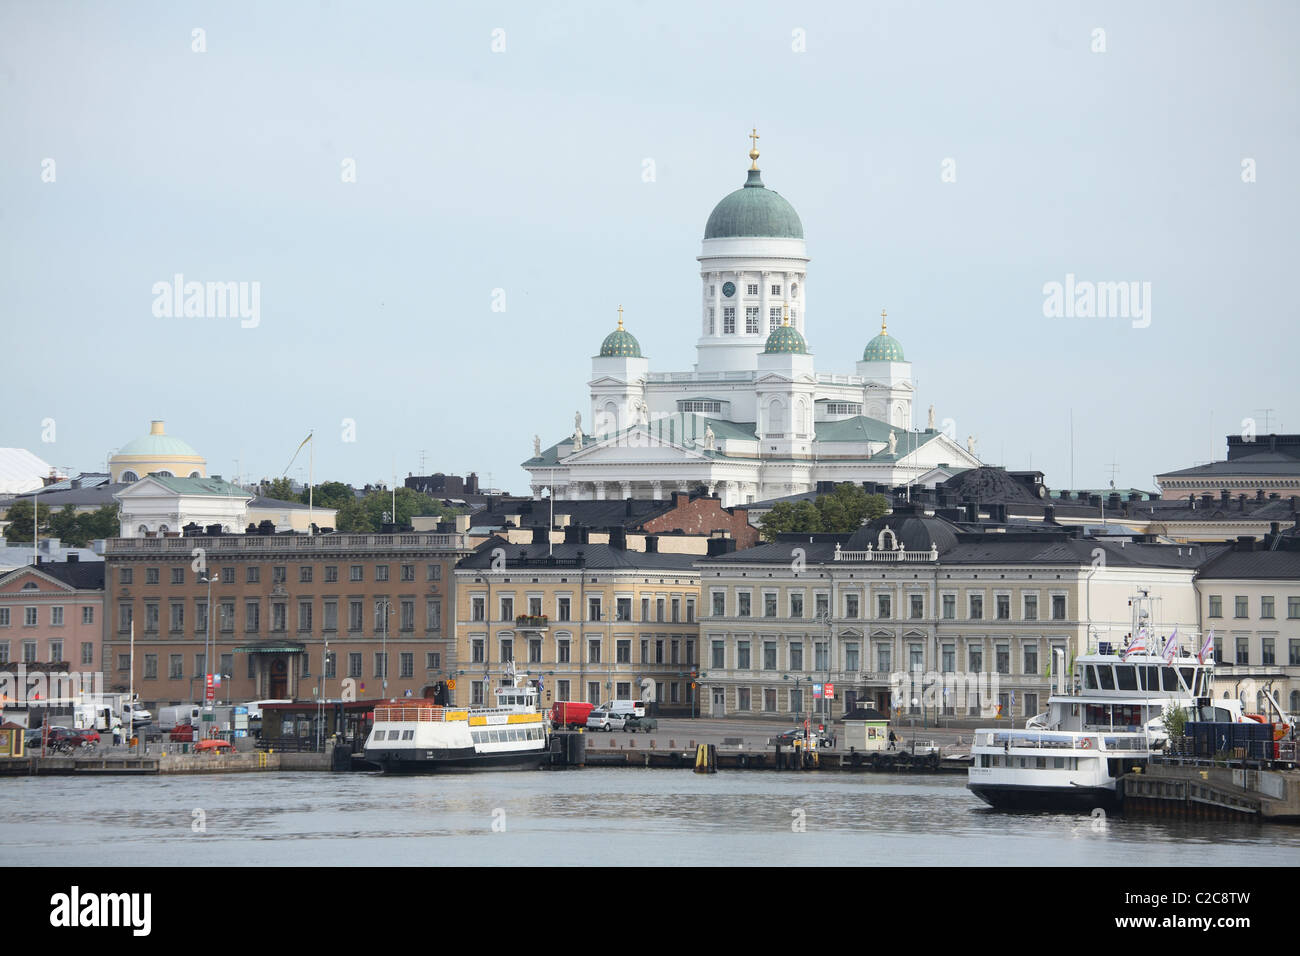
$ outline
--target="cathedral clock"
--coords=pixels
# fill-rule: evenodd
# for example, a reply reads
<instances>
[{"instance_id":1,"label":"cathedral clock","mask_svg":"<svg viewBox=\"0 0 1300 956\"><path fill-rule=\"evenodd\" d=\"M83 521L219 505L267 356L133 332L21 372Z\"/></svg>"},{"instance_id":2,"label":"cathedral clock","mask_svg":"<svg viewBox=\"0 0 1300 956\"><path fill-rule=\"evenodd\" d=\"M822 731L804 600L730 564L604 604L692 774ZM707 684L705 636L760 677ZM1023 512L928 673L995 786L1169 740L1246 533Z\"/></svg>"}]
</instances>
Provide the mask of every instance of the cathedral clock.
<instances>
[{"instance_id":1,"label":"cathedral clock","mask_svg":"<svg viewBox=\"0 0 1300 956\"><path fill-rule=\"evenodd\" d=\"M722 290L724 297L730 297L734 296L736 287L733 282L729 281L723 284Z\"/></svg>"}]
</instances>

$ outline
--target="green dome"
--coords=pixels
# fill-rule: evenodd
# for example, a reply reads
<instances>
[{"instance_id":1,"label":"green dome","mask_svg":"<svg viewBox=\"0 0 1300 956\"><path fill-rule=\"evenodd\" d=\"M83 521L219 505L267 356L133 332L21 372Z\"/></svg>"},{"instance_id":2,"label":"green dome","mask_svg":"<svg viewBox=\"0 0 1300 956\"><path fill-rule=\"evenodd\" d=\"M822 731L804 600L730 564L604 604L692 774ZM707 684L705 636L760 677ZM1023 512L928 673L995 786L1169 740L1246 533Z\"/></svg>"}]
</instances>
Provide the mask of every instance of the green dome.
<instances>
[{"instance_id":1,"label":"green dome","mask_svg":"<svg viewBox=\"0 0 1300 956\"><path fill-rule=\"evenodd\" d=\"M759 169L750 169L746 185L723 198L714 208L707 221L704 238L767 237L804 239L804 235L800 218L790 203L774 191L766 188L762 182Z\"/></svg>"},{"instance_id":2,"label":"green dome","mask_svg":"<svg viewBox=\"0 0 1300 956\"><path fill-rule=\"evenodd\" d=\"M766 343L764 354L781 353L788 353L807 354L806 344L803 337L795 327L783 324L772 332Z\"/></svg>"},{"instance_id":3,"label":"green dome","mask_svg":"<svg viewBox=\"0 0 1300 956\"><path fill-rule=\"evenodd\" d=\"M620 317L617 329L609 334L602 343L598 357L630 357L641 358L642 355L639 344L635 337L624 329L621 317Z\"/></svg>"},{"instance_id":4,"label":"green dome","mask_svg":"<svg viewBox=\"0 0 1300 956\"><path fill-rule=\"evenodd\" d=\"M863 361L881 361L900 362L904 361L904 354L901 344L894 338L887 334L883 333L873 338L867 345L863 354Z\"/></svg>"}]
</instances>

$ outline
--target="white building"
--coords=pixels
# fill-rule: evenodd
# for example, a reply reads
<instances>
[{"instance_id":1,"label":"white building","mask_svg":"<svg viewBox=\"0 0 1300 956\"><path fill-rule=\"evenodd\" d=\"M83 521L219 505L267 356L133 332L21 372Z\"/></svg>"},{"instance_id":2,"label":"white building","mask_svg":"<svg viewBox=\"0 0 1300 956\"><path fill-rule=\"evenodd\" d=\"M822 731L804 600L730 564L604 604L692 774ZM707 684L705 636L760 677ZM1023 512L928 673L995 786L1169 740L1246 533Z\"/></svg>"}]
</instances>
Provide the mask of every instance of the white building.
<instances>
[{"instance_id":1,"label":"white building","mask_svg":"<svg viewBox=\"0 0 1300 956\"><path fill-rule=\"evenodd\" d=\"M805 337L809 328L808 257L801 220L790 203L762 182L755 149L745 185L723 198L709 215L698 263L701 291L696 364L692 371L655 373L621 318L592 361L589 430L584 430L579 412L571 436L545 449L535 438L534 457L525 462L536 498L549 486L555 499L658 498L703 486L729 506L813 490L822 481L926 482L939 466L966 468L980 464L969 442L965 449L935 428L932 408L925 429L915 427L912 376L900 343L888 334L883 309L880 334L870 340L851 373L818 372Z\"/></svg>"}]
</instances>

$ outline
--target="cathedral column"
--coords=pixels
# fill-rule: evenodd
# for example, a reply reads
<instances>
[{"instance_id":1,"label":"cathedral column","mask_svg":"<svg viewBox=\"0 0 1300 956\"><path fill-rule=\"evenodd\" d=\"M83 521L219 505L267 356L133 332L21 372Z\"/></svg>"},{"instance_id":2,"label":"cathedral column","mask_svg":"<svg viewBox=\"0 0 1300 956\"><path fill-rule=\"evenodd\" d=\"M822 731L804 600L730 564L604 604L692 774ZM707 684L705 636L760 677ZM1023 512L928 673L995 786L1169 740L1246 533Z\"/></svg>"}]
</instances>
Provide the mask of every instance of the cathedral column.
<instances>
[{"instance_id":1,"label":"cathedral column","mask_svg":"<svg viewBox=\"0 0 1300 956\"><path fill-rule=\"evenodd\" d=\"M606 483L603 481L593 482L595 500L606 500Z\"/></svg>"},{"instance_id":2,"label":"cathedral column","mask_svg":"<svg viewBox=\"0 0 1300 956\"><path fill-rule=\"evenodd\" d=\"M546 486L539 484L531 484L530 486L534 500L540 500L542 496L542 491Z\"/></svg>"},{"instance_id":3,"label":"cathedral column","mask_svg":"<svg viewBox=\"0 0 1300 956\"><path fill-rule=\"evenodd\" d=\"M715 495L715 490L719 483L717 482L711 481L706 483L706 488L708 495L712 496Z\"/></svg>"},{"instance_id":4,"label":"cathedral column","mask_svg":"<svg viewBox=\"0 0 1300 956\"><path fill-rule=\"evenodd\" d=\"M770 321L768 312L769 308L770 277L771 273L765 271L760 273L760 292L759 321L758 326L759 334L766 338L769 333Z\"/></svg>"},{"instance_id":5,"label":"cathedral column","mask_svg":"<svg viewBox=\"0 0 1300 956\"><path fill-rule=\"evenodd\" d=\"M710 279L713 289L712 304L715 319L713 329L711 334L715 337L720 337L722 333L722 295L721 288L723 281L723 276L721 272L713 272Z\"/></svg>"},{"instance_id":6,"label":"cathedral column","mask_svg":"<svg viewBox=\"0 0 1300 956\"><path fill-rule=\"evenodd\" d=\"M652 499L658 501L663 499L662 486L662 482L654 479L651 483L651 495Z\"/></svg>"},{"instance_id":7,"label":"cathedral column","mask_svg":"<svg viewBox=\"0 0 1300 956\"><path fill-rule=\"evenodd\" d=\"M624 500L632 497L631 488L631 481L621 481L619 483L621 491L621 495Z\"/></svg>"}]
</instances>

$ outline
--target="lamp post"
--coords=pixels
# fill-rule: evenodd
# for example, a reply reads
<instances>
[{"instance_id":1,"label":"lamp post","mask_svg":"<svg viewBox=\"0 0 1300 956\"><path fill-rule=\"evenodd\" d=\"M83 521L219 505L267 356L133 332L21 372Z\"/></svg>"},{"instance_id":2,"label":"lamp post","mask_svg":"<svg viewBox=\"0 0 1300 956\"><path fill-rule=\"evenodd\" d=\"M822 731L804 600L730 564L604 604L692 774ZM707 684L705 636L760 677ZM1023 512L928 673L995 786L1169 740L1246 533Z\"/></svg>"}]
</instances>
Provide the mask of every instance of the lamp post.
<instances>
[{"instance_id":1,"label":"lamp post","mask_svg":"<svg viewBox=\"0 0 1300 956\"><path fill-rule=\"evenodd\" d=\"M832 663L831 613L829 607L816 616L825 629L826 647L826 653L825 670L826 678L823 684L822 709L824 719L829 722L831 715L831 707L825 694L825 684L831 682Z\"/></svg>"},{"instance_id":2,"label":"lamp post","mask_svg":"<svg viewBox=\"0 0 1300 956\"><path fill-rule=\"evenodd\" d=\"M208 700L208 688L210 683L212 670L210 657L212 640L211 618L212 614L211 599L211 591L215 570L214 568L207 568L199 579L199 583L207 584L207 599L205 620L204 689L204 701L205 709L210 708Z\"/></svg>"},{"instance_id":3,"label":"lamp post","mask_svg":"<svg viewBox=\"0 0 1300 956\"><path fill-rule=\"evenodd\" d=\"M801 684L806 682L811 683L812 677L792 677L788 674L783 674L783 680L792 681L796 684L796 693L800 693L800 711L804 710L804 700L801 689ZM804 718L804 724L805 746L808 742L808 738L810 731L810 710Z\"/></svg>"},{"instance_id":4,"label":"lamp post","mask_svg":"<svg viewBox=\"0 0 1300 956\"><path fill-rule=\"evenodd\" d=\"M381 618L382 628L382 648L381 652L382 670L382 678L381 697L387 700L388 692L388 682L389 664L386 647L388 628L388 619L392 612L391 603L386 597L377 602L377 607L382 606L383 610Z\"/></svg>"}]
</instances>

